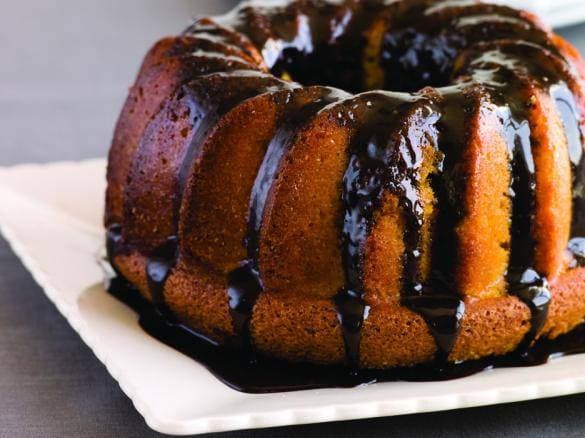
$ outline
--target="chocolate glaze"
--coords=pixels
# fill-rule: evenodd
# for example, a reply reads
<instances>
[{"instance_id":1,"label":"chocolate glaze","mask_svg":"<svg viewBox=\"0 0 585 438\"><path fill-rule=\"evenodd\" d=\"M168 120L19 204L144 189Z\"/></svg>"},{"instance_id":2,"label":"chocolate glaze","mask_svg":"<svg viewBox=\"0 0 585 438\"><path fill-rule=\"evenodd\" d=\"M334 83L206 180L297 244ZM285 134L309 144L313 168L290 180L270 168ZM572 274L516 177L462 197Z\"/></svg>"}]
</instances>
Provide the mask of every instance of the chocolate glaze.
<instances>
[{"instance_id":1,"label":"chocolate glaze","mask_svg":"<svg viewBox=\"0 0 585 438\"><path fill-rule=\"evenodd\" d=\"M343 332L348 364L353 368L359 368L360 334L368 308L364 299L363 261L365 245L373 225L375 212L379 209L387 194L397 197L405 222L405 253L403 271L402 303L423 317L436 341L438 349L437 359L442 363L446 360L454 344L464 310L464 306L458 294L451 289L437 293L422 277L420 263L422 254L421 229L425 220L423 206L420 197L420 173L423 157L423 145L433 148L438 147L438 123L440 116L432 102L425 97L394 93L366 93L358 97L367 108L365 116L351 144L349 163L343 179L342 198L344 213L344 222L342 234L342 249L345 283L335 299ZM444 234L453 235L446 228Z\"/></svg>"},{"instance_id":2,"label":"chocolate glaze","mask_svg":"<svg viewBox=\"0 0 585 438\"><path fill-rule=\"evenodd\" d=\"M233 353L206 350L187 328L148 316L140 318L147 329L202 360L233 387L249 373L253 377L252 392L330 386L348 386L383 379L436 379L449 378L488 367L545 361L550 352L541 340L537 347L546 350L535 359L526 354L545 321L551 296L546 279L534 270L534 240L532 236L536 190L529 128L526 118L526 103L517 91L529 81L550 90L564 122L575 179L573 232L569 248L575 256L575 263L583 265L585 247L585 167L576 106L567 85L570 81L564 60L554 59L558 51L550 44L548 35L521 13L509 8L464 1L438 2L417 0L408 3L375 1L331 3L314 1L292 2L283 7L243 7L218 21L228 26L220 31L190 28L211 41L232 40L239 45L231 26L246 35L261 50L266 64L276 76L286 73L305 84L326 83L358 92L363 87L361 57L365 44L365 33L382 13L388 31L385 35L380 63L386 74L386 88L412 92L428 85L447 87L417 95L361 95L373 118L361 126L353 142L342 191L344 214L342 242L345 285L334 299L342 327L349 369L328 369L324 384L318 367L310 366L281 385L266 371L289 365L261 358L251 366L246 356L235 357L240 364L239 375L228 369ZM462 217L461 187L466 183L457 163L466 145L466 120L472 99L485 98L499 106L499 113L508 143L513 174L510 190L513 205L510 266L508 272L509 292L522 300L531 310L531 328L513 357L454 365L446 363L457 336L465 308L454 278L458 248L454 229ZM381 372L358 371L361 328L368 313L363 284L363 249L377 211L386 192L398 197L406 225L402 303L424 318L437 343L437 362L427 367ZM245 241L249 256L228 277L228 297L234 328L242 344L248 345L248 325L255 301L263 286L258 266L258 235L267 198L286 150L287 140L306 115L300 110L270 145L252 193L248 236ZM423 279L420 268L421 228L425 220L419 194L420 145L424 136L444 156L432 184L441 209L436 219L431 277ZM205 134L220 114L247 96L240 96L213 110L197 104L191 114L199 114L197 132L186 153L178 182L180 194ZM146 268L155 306L164 309L163 286L175 259L176 238L154 252ZM112 226L108 232L108 254L112 257L123 248L120 226ZM467 69L453 73L455 58L471 46ZM331 96L306 107L311 114L337 99ZM478 41L497 41L493 50L473 45ZM255 95L277 86L267 76L265 85ZM532 61L531 55L544 53L545 63ZM407 125L414 120L423 121L418 130ZM234 77L261 73L235 72ZM501 41L510 36L517 41Z\"/></svg>"},{"instance_id":3,"label":"chocolate glaze","mask_svg":"<svg viewBox=\"0 0 585 438\"><path fill-rule=\"evenodd\" d=\"M352 141L348 166L344 175L341 196L344 213L341 241L342 245L342 259L345 277L345 285L334 298L343 335L347 361L349 366L355 369L359 368L361 329L367 313L367 308L364 298L363 262L366 239L370 233L375 211L380 208L384 196L388 190L403 200L406 196L406 163L396 161L400 156L399 145L402 135L398 134L398 138L392 138L392 134L401 123L405 116L401 113L409 108L402 95L365 94L357 100L357 105L365 109L364 120ZM418 208L417 200L413 199L411 210ZM423 219L416 217L417 223Z\"/></svg>"},{"instance_id":4,"label":"chocolate glaze","mask_svg":"<svg viewBox=\"0 0 585 438\"><path fill-rule=\"evenodd\" d=\"M455 56L463 49L478 41L502 39L512 37L521 40L532 41L555 51L546 32L532 22L526 14L509 7L471 2L439 2L431 0L417 0L406 2L387 2L380 0L338 2L317 1L293 1L282 4L246 4L215 20L226 28L231 28L249 38L260 51L268 68L278 77L287 72L295 80L307 85L325 84L356 92L363 91L363 65L360 57L367 43L367 35L372 29L374 22L382 23L386 30L381 57L381 65L393 82L385 84L388 90L415 91L427 85L439 86L448 84ZM194 25L186 31L194 32Z\"/></svg>"},{"instance_id":5,"label":"chocolate glaze","mask_svg":"<svg viewBox=\"0 0 585 438\"><path fill-rule=\"evenodd\" d=\"M585 262L585 164L582 133L580 127L580 116L573 94L563 82L551 87L551 94L555 101L557 108L562 119L569 147L569 156L571 161L573 173L573 216L571 234L571 239L569 243L568 249L574 256L576 265L583 266Z\"/></svg>"},{"instance_id":6,"label":"chocolate glaze","mask_svg":"<svg viewBox=\"0 0 585 438\"><path fill-rule=\"evenodd\" d=\"M168 316L170 315L170 311L166 307L164 295L164 287L171 270L174 266L176 262L177 250L177 239L175 235L168 238L166 243L157 248L149 258L146 268L147 283L150 291L153 304L158 311Z\"/></svg>"},{"instance_id":7,"label":"chocolate glaze","mask_svg":"<svg viewBox=\"0 0 585 438\"><path fill-rule=\"evenodd\" d=\"M516 350L518 354L525 355L528 349L544 325L549 311L549 307L552 297L547 280L531 268L526 268L525 271L512 269L508 272L509 293L518 297L524 303L528 306L531 312L531 323L530 328Z\"/></svg>"},{"instance_id":8,"label":"chocolate glaze","mask_svg":"<svg viewBox=\"0 0 585 438\"><path fill-rule=\"evenodd\" d=\"M173 320L172 315L165 305L164 296L164 285L176 261L177 247L177 240L175 236L170 236L165 243L154 250L149 257L146 268L146 273L147 281L151 297L153 309L169 320ZM106 238L106 250L108 259L117 275L122 276L113 263L114 258L127 252L130 249L124 244L122 227L117 224L113 224L108 227Z\"/></svg>"},{"instance_id":9,"label":"chocolate glaze","mask_svg":"<svg viewBox=\"0 0 585 438\"><path fill-rule=\"evenodd\" d=\"M146 274L153 303L160 313L169 313L164 302L164 286L172 268L175 266L178 255L177 231L179 211L187 178L190 173L194 161L197 157L204 140L219 118L242 100L272 90L277 86L289 86L269 75L257 71L238 70L224 73L215 73L207 78L215 77L220 78L232 78L236 81L248 81L247 85L226 93L219 97L210 95L208 90L202 90L198 79L182 87L177 94L177 99L185 99L189 109L188 113L194 134L189 143L183 146L183 156L176 177L176 189L171 212L163 212L170 217L163 219L170 221L173 235L167 236L163 243L153 248L147 248L146 252L148 259L146 270ZM152 245L153 241L147 244Z\"/></svg>"},{"instance_id":10,"label":"chocolate glaze","mask_svg":"<svg viewBox=\"0 0 585 438\"><path fill-rule=\"evenodd\" d=\"M244 34L236 32L235 30L222 26L215 20L208 18L201 17L194 20L194 21L183 33L183 35L190 35L201 36L208 39L218 40L227 45L242 51L247 55L253 59L257 59L257 54L253 48L253 44Z\"/></svg>"},{"instance_id":11,"label":"chocolate glaze","mask_svg":"<svg viewBox=\"0 0 585 438\"><path fill-rule=\"evenodd\" d=\"M508 270L507 279L509 286L509 293L516 296L529 307L531 314L531 326L524 339L518 347L518 351L523 353L535 338L545 323L551 298L551 294L546 280L533 269L535 241L532 235L532 226L534 219L536 189L534 160L531 152L530 133L530 127L526 121L520 122L516 121L510 112L504 110L500 112L512 160L512 179L510 190L512 201L511 242L510 249L510 265Z\"/></svg>"},{"instance_id":12,"label":"chocolate glaze","mask_svg":"<svg viewBox=\"0 0 585 438\"><path fill-rule=\"evenodd\" d=\"M264 34L251 36L263 50L267 63L275 74L287 72L305 84L325 79L322 73L331 63L340 71L352 70L343 68L329 59L325 67L316 56L324 42L330 42L334 33L343 41L343 32L354 40L359 40L374 18L384 13L390 30L384 37L381 64L386 73L387 88L414 91L426 85L446 85L451 81L454 59L463 47L468 47L478 40L520 36L553 50L545 33L517 11L504 7L460 2L447 8L425 0L412 2L408 7L397 3L384 7L375 2L366 2L370 8L358 7L351 10L344 6L324 11L324 5L312 2L293 2L282 8L246 9L243 16L264 22ZM420 205L396 179L379 180L382 169L398 163L396 157L378 166L369 161L366 166L354 150L344 180L342 199L346 211L342 239L346 284L335 298L343 331L348 363L356 368L359 363L359 347L361 327L368 309L364 297L361 261L364 243L368 235L374 211L379 206L384 187L399 193L408 220L405 235L406 248L403 303L424 317L436 339L441 360L445 361L455 341L464 309L454 278L455 265L442 254L456 254L458 249L453 231L462 216L459 188L463 181L457 170L457 160L465 143L465 86L441 90L443 107L437 113L442 119L441 139L434 138L445 155L439 176L435 178L434 187L440 205L451 205L439 213L436 227L438 236L434 245L433 272L425 283L419 278L420 234L423 219ZM534 165L530 149L530 132L524 113L523 102L508 84L518 85L517 72L528 70L529 77L549 77L536 70L528 57L502 56L499 50L476 61L473 73L482 83L488 82L489 91L500 104L502 122L509 145L514 177L510 191L513 201L511 263L508 275L510 290L528 305L532 314L532 324L525 343L529 344L544 322L550 299L546 280L534 271L532 227L535 204ZM410 194L416 194L417 181L409 176ZM239 22L240 29L250 31L248 19ZM324 53L334 53L332 44L324 44ZM449 20L456 31L445 30L444 22ZM486 64L497 65L496 71L485 68ZM251 223L259 224L258 218L251 215ZM354 47L353 53L360 53L362 49ZM441 296L432 290L446 291ZM337 27L331 24L341 17ZM429 26L420 26L421 19Z\"/></svg>"},{"instance_id":13,"label":"chocolate glaze","mask_svg":"<svg viewBox=\"0 0 585 438\"><path fill-rule=\"evenodd\" d=\"M205 337L180 324L168 320L161 314L155 311L150 303L146 302L132 286L121 277L116 277L109 282L108 292L125 303L139 314L139 324L150 335L202 364L221 381L235 390L250 393L270 393L320 388L351 387L385 381L424 381L447 380L465 377L478 372L494 368L521 366L533 366L546 363L551 356L585 353L585 325L580 326L568 334L562 336L553 341L543 339L536 342L525 356L512 355L485 358L480 360L447 365L441 368L426 365L386 370L350 370L346 367L313 365L303 363L295 364L219 345Z\"/></svg>"},{"instance_id":14,"label":"chocolate glaze","mask_svg":"<svg viewBox=\"0 0 585 438\"><path fill-rule=\"evenodd\" d=\"M258 267L259 243L259 236L262 219L269 194L291 141L298 128L326 106L348 95L336 89L315 87L315 98L309 103L300 104L294 102L291 94L290 105L288 116L268 147L252 190L250 201L250 209L248 223L248 230L245 240L248 258L241 262L240 266L228 274L228 290L229 304L233 326L239 345L249 345L249 338L248 327L256 299L263 289L263 285Z\"/></svg>"},{"instance_id":15,"label":"chocolate glaze","mask_svg":"<svg viewBox=\"0 0 585 438\"><path fill-rule=\"evenodd\" d=\"M507 278L509 285L509 293L516 296L531 309L531 327L518 348L518 352L522 353L536 337L546 321L549 305L552 297L546 279L534 269L534 252L536 244L532 234L536 197L535 165L531 149L531 133L527 118L528 103L519 91L529 83L534 84L543 90L550 90L565 124L570 155L575 155L575 148L581 148L580 137L573 132L576 124L575 111L570 118L565 108L560 107L559 100L563 99L563 107L573 100L567 98L565 80L567 72L563 62L552 53L536 45L525 43L502 42L490 48L485 46L480 47L475 58L469 55L470 77L486 87L495 103L499 105L499 114L510 152L513 178L511 182L510 193L512 200L512 208L510 262ZM539 59L540 63L531 62L531 57ZM562 85L550 87L558 83Z\"/></svg>"},{"instance_id":16,"label":"chocolate glaze","mask_svg":"<svg viewBox=\"0 0 585 438\"><path fill-rule=\"evenodd\" d=\"M387 75L385 87L392 90L416 91L426 86L446 86L452 83L451 76L455 59L465 49L480 41L490 41L507 38L537 42L543 46L555 50L551 45L547 34L531 22L519 11L503 6L484 4L476 2L441 2L424 0L420 1L409 1L406 6L398 2L392 7L398 11L389 14L388 31L384 37L380 63Z\"/></svg>"},{"instance_id":17,"label":"chocolate glaze","mask_svg":"<svg viewBox=\"0 0 585 438\"><path fill-rule=\"evenodd\" d=\"M219 18L220 22L241 32L249 37L260 50L266 64L273 74L277 76L287 73L295 80L307 85L319 85L325 84L354 92L362 91L362 61L354 55L363 51L367 40L364 34L376 16L385 6L379 1L344 2L302 1L294 1L281 6L277 5L253 7L246 5L225 16Z\"/></svg>"},{"instance_id":18,"label":"chocolate glaze","mask_svg":"<svg viewBox=\"0 0 585 438\"><path fill-rule=\"evenodd\" d=\"M585 238L579 238L577 237L570 240L569 245L569 249L572 253L574 255L575 259L574 267L579 266L585 266Z\"/></svg>"},{"instance_id":19,"label":"chocolate glaze","mask_svg":"<svg viewBox=\"0 0 585 438\"><path fill-rule=\"evenodd\" d=\"M433 37L422 33L414 28L410 27L405 29L394 31L385 35L383 50L381 54L381 64L387 76L385 88L409 91L416 91L426 86L443 86L449 83L453 63L463 43L463 38L455 34L442 33Z\"/></svg>"},{"instance_id":20,"label":"chocolate glaze","mask_svg":"<svg viewBox=\"0 0 585 438\"><path fill-rule=\"evenodd\" d=\"M259 276L258 272L251 261L248 260L242 263L240 267L232 271L228 275L228 302L233 328L236 335L234 342L243 348L250 348L248 335L249 323L253 310L254 305L263 288Z\"/></svg>"},{"instance_id":21,"label":"chocolate glaze","mask_svg":"<svg viewBox=\"0 0 585 438\"><path fill-rule=\"evenodd\" d=\"M347 366L354 371L359 369L360 357L361 333L363 324L369 313L369 308L363 298L364 294L363 291L356 291L344 286L333 299L335 305L342 331Z\"/></svg>"},{"instance_id":22,"label":"chocolate glaze","mask_svg":"<svg viewBox=\"0 0 585 438\"><path fill-rule=\"evenodd\" d=\"M107 255L109 260L113 260L121 251L122 247L122 242L123 238L122 233L122 226L118 224L112 224L107 228L106 235L106 249Z\"/></svg>"},{"instance_id":23,"label":"chocolate glaze","mask_svg":"<svg viewBox=\"0 0 585 438\"><path fill-rule=\"evenodd\" d=\"M455 288L445 288L443 293L437 293L435 288L431 288L428 284L423 287L423 293L419 295L404 297L402 303L423 317L436 343L437 350L432 367L441 370L448 368L448 359L457 339L459 333L461 322L465 313L465 305Z\"/></svg>"},{"instance_id":24,"label":"chocolate glaze","mask_svg":"<svg viewBox=\"0 0 585 438\"><path fill-rule=\"evenodd\" d=\"M457 225L463 217L462 202L460 198L465 181L460 171L460 160L467 142L467 131L466 127L470 102L467 89L461 86L452 86L439 89L435 92L427 92L433 100L439 118L433 131L434 142L440 158L437 168L437 173L432 175L430 182L438 204L442 206L434 219L433 244L431 250L431 274L424 284L420 296L405 302L410 308L423 316L437 344L437 352L434 366L438 369L443 369L446 365L450 353L456 341L465 309L461 292L455 278L456 263L459 247L455 231Z\"/></svg>"},{"instance_id":25,"label":"chocolate glaze","mask_svg":"<svg viewBox=\"0 0 585 438\"><path fill-rule=\"evenodd\" d=\"M244 70L238 70L231 72L217 74L227 78L233 78L234 82L240 81L237 91L225 96L217 101L209 96L208 99L203 99L199 96L188 101L190 108L190 116L193 121L193 129L195 133L188 146L178 176L178 192L182 194L187 179L189 175L194 161L198 155L204 140L212 127L216 124L218 119L236 105L247 99L261 94L275 91L286 88L294 89L295 85L282 82L271 76L260 72ZM256 85L246 88L242 88L242 82L246 78ZM188 85L184 92L189 93ZM180 199L176 211L180 204Z\"/></svg>"}]
</instances>

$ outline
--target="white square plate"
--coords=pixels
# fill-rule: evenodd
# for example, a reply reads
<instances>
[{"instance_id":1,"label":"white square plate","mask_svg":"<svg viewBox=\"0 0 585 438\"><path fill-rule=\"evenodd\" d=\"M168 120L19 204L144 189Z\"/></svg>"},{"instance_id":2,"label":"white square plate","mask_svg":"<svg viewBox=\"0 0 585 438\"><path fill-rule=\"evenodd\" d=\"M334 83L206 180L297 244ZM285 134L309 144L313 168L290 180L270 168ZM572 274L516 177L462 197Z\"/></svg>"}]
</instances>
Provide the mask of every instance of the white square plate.
<instances>
[{"instance_id":1,"label":"white square plate","mask_svg":"<svg viewBox=\"0 0 585 438\"><path fill-rule=\"evenodd\" d=\"M247 394L236 392L218 381L203 366L150 337L139 327L135 313L103 290L102 272L95 259L104 239L101 224L104 187L105 162L101 159L79 163L58 163L46 165L24 165L0 170L0 229L17 254L59 310L103 363L153 429L167 434L190 434L415 413L452 409L564 395L585 391L585 355L562 357L539 367L498 369L447 382L427 382L423 383L391 382L350 389L330 389L271 394Z\"/></svg>"}]
</instances>

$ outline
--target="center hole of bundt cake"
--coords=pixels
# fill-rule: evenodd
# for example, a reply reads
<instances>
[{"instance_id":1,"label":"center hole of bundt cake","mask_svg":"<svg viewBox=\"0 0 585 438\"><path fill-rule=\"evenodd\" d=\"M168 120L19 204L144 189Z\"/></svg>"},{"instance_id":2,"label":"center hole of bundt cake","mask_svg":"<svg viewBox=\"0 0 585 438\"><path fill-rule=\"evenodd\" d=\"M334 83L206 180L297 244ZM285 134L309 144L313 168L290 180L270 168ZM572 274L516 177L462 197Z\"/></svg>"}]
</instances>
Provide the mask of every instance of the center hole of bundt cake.
<instances>
[{"instance_id":1,"label":"center hole of bundt cake","mask_svg":"<svg viewBox=\"0 0 585 438\"><path fill-rule=\"evenodd\" d=\"M460 42L455 36L448 36L441 34L430 37L411 28L386 35L381 53L381 66L386 78L385 88L398 91L413 92L426 86L441 87L449 85L454 62L458 52L458 46Z\"/></svg>"},{"instance_id":2,"label":"center hole of bundt cake","mask_svg":"<svg viewBox=\"0 0 585 438\"><path fill-rule=\"evenodd\" d=\"M412 28L407 28L388 33L382 39L382 44L375 47L364 46L356 42L355 46L332 46L316 47L309 53L290 48L283 50L279 59L272 69L272 73L285 79L290 79L305 85L319 85L340 88L353 93L357 93L377 89L384 89L390 91L412 92L420 90L426 86L439 87L449 85L454 62L462 42L456 36L444 34L430 36Z\"/></svg>"}]
</instances>

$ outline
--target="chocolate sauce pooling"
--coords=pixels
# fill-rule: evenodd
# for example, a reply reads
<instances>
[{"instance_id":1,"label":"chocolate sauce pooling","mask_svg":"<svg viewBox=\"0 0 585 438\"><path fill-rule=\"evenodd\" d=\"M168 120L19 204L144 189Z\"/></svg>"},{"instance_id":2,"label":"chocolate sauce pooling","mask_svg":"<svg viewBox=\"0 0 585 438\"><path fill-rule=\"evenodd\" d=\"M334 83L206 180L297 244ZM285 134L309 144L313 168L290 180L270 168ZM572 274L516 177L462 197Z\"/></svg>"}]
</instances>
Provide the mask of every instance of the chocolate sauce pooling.
<instances>
[{"instance_id":1,"label":"chocolate sauce pooling","mask_svg":"<svg viewBox=\"0 0 585 438\"><path fill-rule=\"evenodd\" d=\"M256 354L252 356L247 351L218 345L205 337L174 321L167 320L164 315L158 312L122 277L114 277L109 284L108 291L114 296L125 303L139 314L139 324L150 335L202 364L221 381L235 390L250 393L270 393L320 388L351 387L385 381L424 381L447 380L464 377L485 370L502 367L531 366L546 363L551 355L565 355L585 353L585 325L580 326L571 332L552 341L545 339L539 340L530 349L530 353L522 357L515 355L488 358L456 364L448 364L440 369L428 365L386 370L362 370L351 372L347 367L335 366L321 366L309 364L294 364Z\"/></svg>"}]
</instances>

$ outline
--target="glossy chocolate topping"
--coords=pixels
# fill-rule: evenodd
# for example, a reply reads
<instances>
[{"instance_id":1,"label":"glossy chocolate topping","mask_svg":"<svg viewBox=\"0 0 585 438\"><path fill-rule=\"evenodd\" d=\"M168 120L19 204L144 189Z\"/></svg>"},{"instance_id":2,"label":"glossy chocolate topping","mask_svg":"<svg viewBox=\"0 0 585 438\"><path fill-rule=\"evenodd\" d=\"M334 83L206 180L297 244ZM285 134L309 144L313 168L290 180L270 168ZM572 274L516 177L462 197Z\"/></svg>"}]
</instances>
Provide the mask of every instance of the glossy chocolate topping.
<instances>
[{"instance_id":1,"label":"glossy chocolate topping","mask_svg":"<svg viewBox=\"0 0 585 438\"><path fill-rule=\"evenodd\" d=\"M580 110L575 95L583 92L575 71L550 41L550 35L525 14L510 8L464 0L440 1L420 0L388 2L373 0L330 2L323 0L304 0L257 6L246 3L228 15L212 20L200 20L188 29L185 35L199 35L210 48L222 42L229 46L227 56L241 48L247 60L263 55L256 68L271 72L240 70L209 75L182 87L180 98L186 98L193 135L182 150L183 158L175 176L178 195L169 211L160 212L173 224L166 243L148 251L147 279L158 316L142 303L131 303L141 314L141 323L151 334L200 360L229 385L244 391L261 392L336 386L350 386L371 381L404 379L413 380L453 378L493 366L541 363L553 352L583 351L583 328L564 338L578 340L571 348L541 340L534 344L547 318L551 295L546 277L535 268L536 169L528 113L530 103L523 92L528 86L550 93L563 124L573 171L573 224L568 249L573 255L572 267L585 266L585 165ZM347 157L348 163L340 188L341 224L339 232L345 283L333 299L344 338L347 368L301 366L282 372L286 364L256 356L252 362L248 326L257 298L263 292L262 272L257 263L266 204L293 137L319 111L331 104L339 105L341 122L351 127L352 135ZM227 298L238 348L244 349L241 355L202 341L200 336L175 322L164 306L164 284L177 260L177 225L182 193L205 140L221 116L243 100L264 93L297 89L301 85L276 78L289 78L304 85L331 85L362 94L351 97L337 90L320 86L312 102L287 102L286 114L269 146L252 189L245 247L248 255L228 276ZM455 230L465 216L463 193L469 183L462 166L471 116L485 105L496 110L508 148L511 175L509 194L511 202L509 261L506 277L509 295L517 296L531 311L531 327L513 355L458 365L447 363L466 312L461 289L456 277L461 248ZM364 252L378 213L389 196L396 197L404 223L404 255L401 260L401 303L424 318L438 348L434 363L413 369L382 372L360 370L361 330L368 316L367 292L364 282ZM375 42L380 45L374 63L382 72L381 86L393 92L366 90L364 54ZM107 246L110 261L128 247L124 226L113 225L108 229ZM433 233L429 272L422 272L422 228L430 223ZM431 148L440 159L429 181L420 180L425 148ZM420 190L429 182L439 207L435 217L426 217ZM116 281L112 292L127 299L123 281ZM225 79L223 88L205 88L215 77Z\"/></svg>"},{"instance_id":2,"label":"glossy chocolate topping","mask_svg":"<svg viewBox=\"0 0 585 438\"><path fill-rule=\"evenodd\" d=\"M387 194L398 198L405 225L404 235L405 251L403 271L402 303L425 318L437 343L438 351L437 359L442 363L446 360L454 344L464 310L464 306L457 291L451 288L444 288L442 294L437 294L426 279L422 278L420 262L422 255L421 229L425 220L424 210L420 196L420 175L425 147L436 150L440 142L438 124L442 114L429 98L398 93L366 93L357 97L360 104L366 106L365 115L350 148L349 164L343 180L342 200L345 214L342 236L342 252L346 278L344 287L337 295L336 302L342 326L349 365L355 368L359 366L360 331L368 310L364 300L363 265L365 243L371 231L375 212L379 209ZM452 228L446 227L440 228L447 239L452 240Z\"/></svg>"},{"instance_id":3,"label":"glossy chocolate topping","mask_svg":"<svg viewBox=\"0 0 585 438\"><path fill-rule=\"evenodd\" d=\"M160 313L165 314L169 317L170 313L166 307L164 296L164 287L171 270L175 265L177 253L177 237L171 236L164 245L156 249L150 258L147 264L146 270L148 286L150 290L153 304Z\"/></svg>"},{"instance_id":4,"label":"glossy chocolate topping","mask_svg":"<svg viewBox=\"0 0 585 438\"><path fill-rule=\"evenodd\" d=\"M245 240L248 258L241 262L241 266L228 274L228 291L230 311L232 316L233 326L240 343L248 344L248 324L252 314L254 303L263 289L261 274L258 269L259 235L264 211L269 194L283 159L286 154L291 141L300 127L326 106L347 96L338 90L321 87L315 89L315 98L309 103L300 104L290 101L291 107L287 112L287 117L269 145L252 190L248 223L248 230Z\"/></svg>"}]
</instances>

